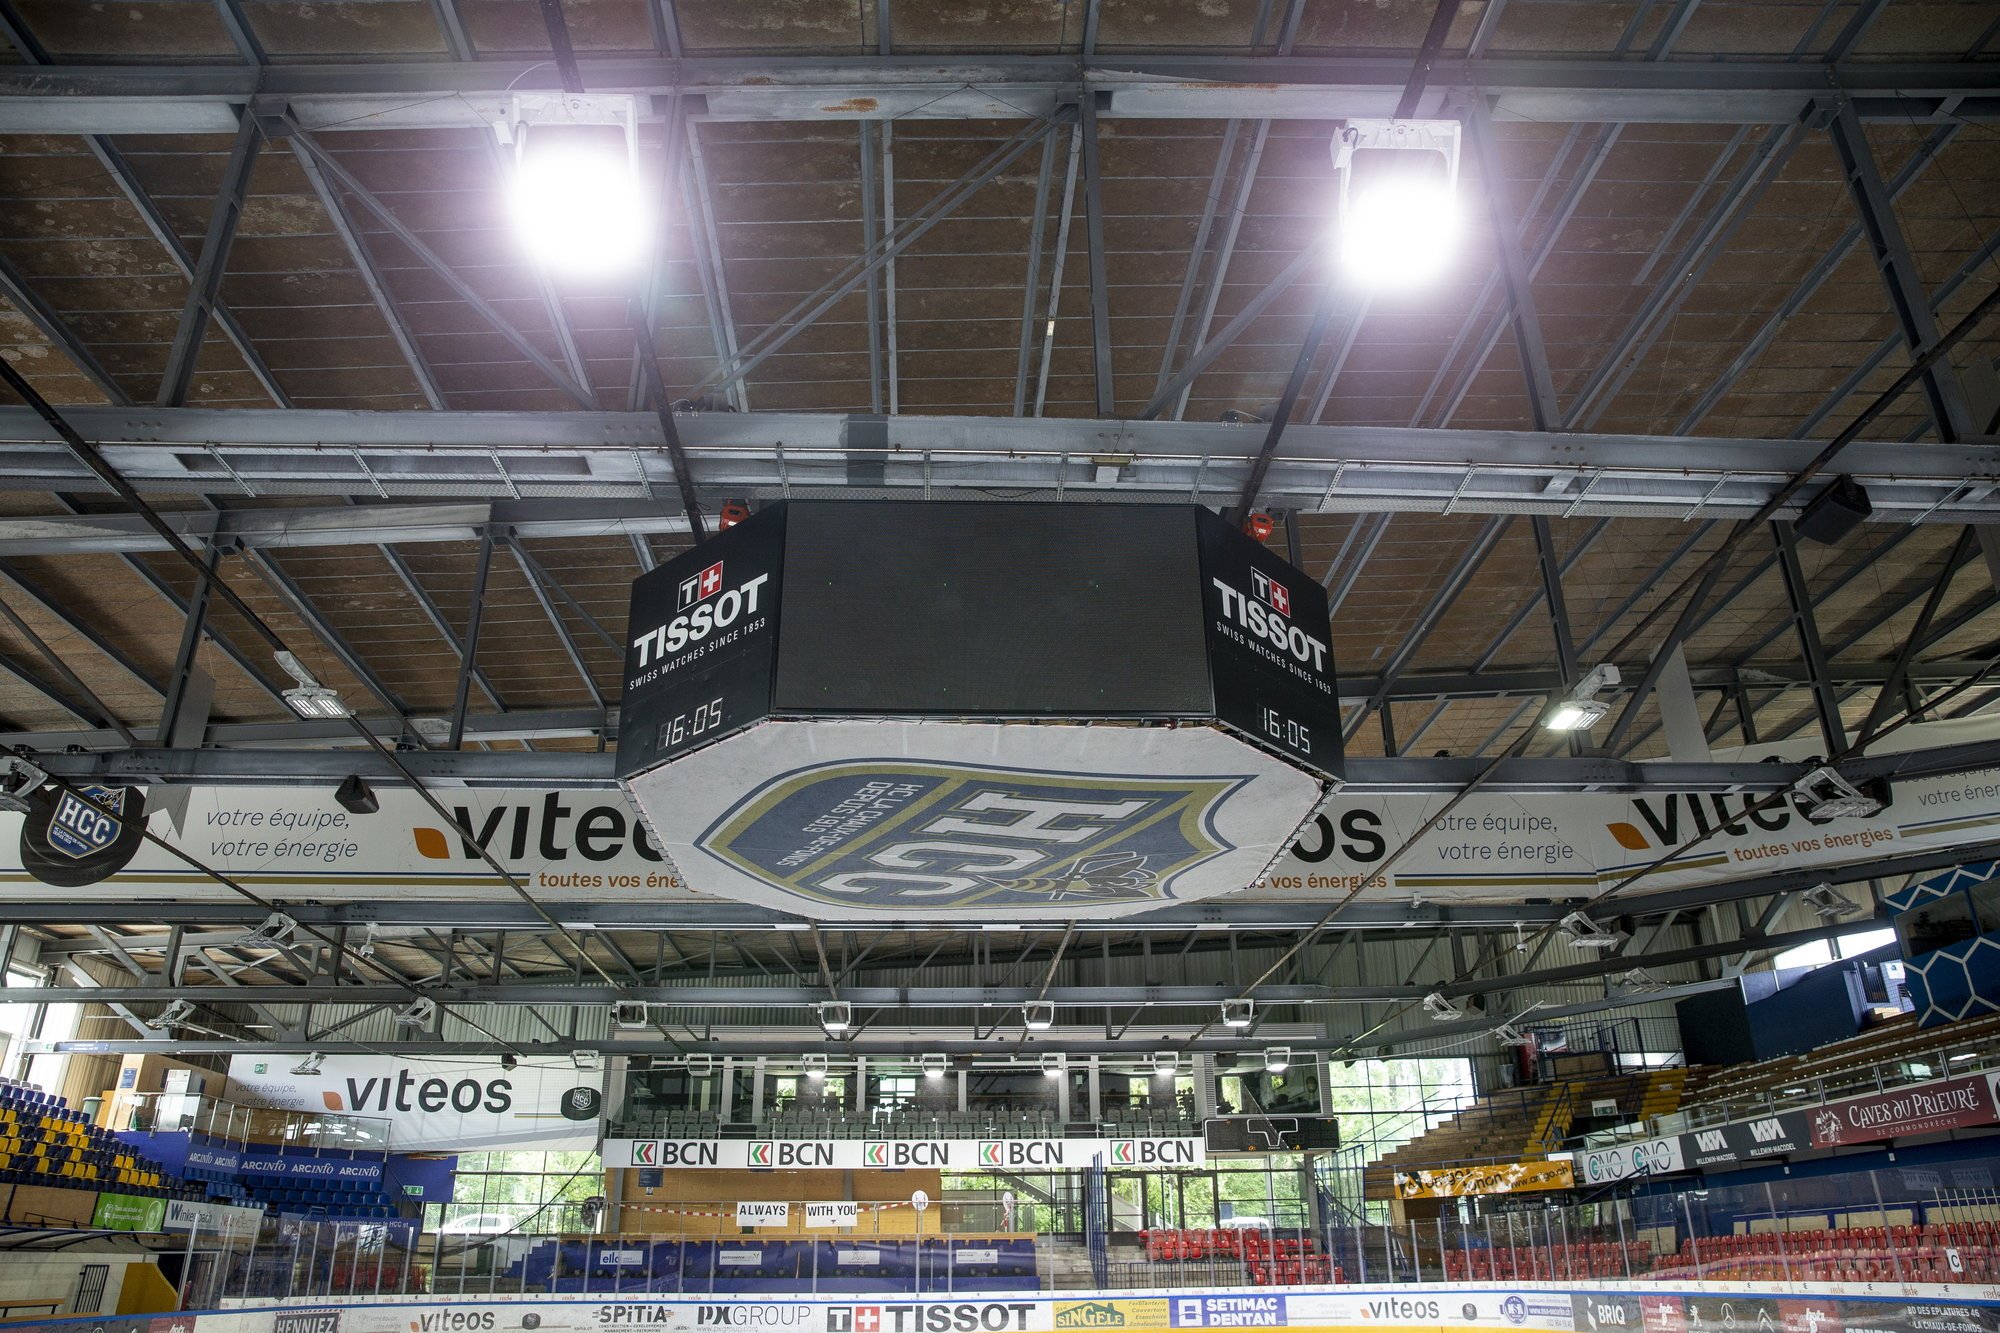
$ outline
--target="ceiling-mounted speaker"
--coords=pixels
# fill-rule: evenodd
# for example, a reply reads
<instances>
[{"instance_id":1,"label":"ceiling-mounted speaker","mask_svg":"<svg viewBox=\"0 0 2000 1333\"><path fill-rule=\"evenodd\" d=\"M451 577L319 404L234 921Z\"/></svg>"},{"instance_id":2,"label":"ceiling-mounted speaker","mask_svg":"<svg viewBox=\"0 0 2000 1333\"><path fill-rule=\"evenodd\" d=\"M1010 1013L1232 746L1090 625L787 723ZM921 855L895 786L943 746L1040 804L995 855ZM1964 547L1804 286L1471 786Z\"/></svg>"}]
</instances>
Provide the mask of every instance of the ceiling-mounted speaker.
<instances>
[{"instance_id":1,"label":"ceiling-mounted speaker","mask_svg":"<svg viewBox=\"0 0 2000 1333\"><path fill-rule=\"evenodd\" d=\"M1842 539L1873 512L1866 490L1847 475L1837 477L1804 507L1795 523L1797 536L1822 544L1833 544Z\"/></svg>"}]
</instances>

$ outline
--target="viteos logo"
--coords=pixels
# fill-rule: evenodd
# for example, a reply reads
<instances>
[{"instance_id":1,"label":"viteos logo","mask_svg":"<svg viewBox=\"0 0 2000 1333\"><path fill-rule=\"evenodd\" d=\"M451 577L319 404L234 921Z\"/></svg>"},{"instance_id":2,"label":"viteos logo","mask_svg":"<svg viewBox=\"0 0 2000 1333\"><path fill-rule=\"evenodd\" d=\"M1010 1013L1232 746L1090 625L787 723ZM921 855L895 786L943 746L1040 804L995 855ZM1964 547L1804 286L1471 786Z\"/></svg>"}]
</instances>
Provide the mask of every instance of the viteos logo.
<instances>
[{"instance_id":1,"label":"viteos logo","mask_svg":"<svg viewBox=\"0 0 2000 1333\"><path fill-rule=\"evenodd\" d=\"M762 588L770 579L769 573L761 573L726 591L722 590L722 567L719 562L679 585L681 612L665 623L633 638L630 644L637 653L637 667L647 667L734 624L741 618L758 612ZM697 596L689 598L691 589Z\"/></svg>"},{"instance_id":2,"label":"viteos logo","mask_svg":"<svg viewBox=\"0 0 2000 1333\"><path fill-rule=\"evenodd\" d=\"M410 1321L410 1333L483 1333L496 1327L495 1315L489 1310L438 1310L422 1313Z\"/></svg>"},{"instance_id":3,"label":"viteos logo","mask_svg":"<svg viewBox=\"0 0 2000 1333\"><path fill-rule=\"evenodd\" d=\"M1753 836L1755 831L1774 834L1792 826L1799 816L1797 797L1761 809L1755 808L1763 797L1755 793L1736 795L1719 794L1671 793L1661 797L1633 797L1632 805L1645 829L1624 820L1605 825L1616 842L1627 850L1639 852L1680 845L1692 832L1707 837L1719 832L1731 836ZM1691 829L1684 832L1683 819Z\"/></svg>"},{"instance_id":4,"label":"viteos logo","mask_svg":"<svg viewBox=\"0 0 2000 1333\"><path fill-rule=\"evenodd\" d=\"M1125 902L1170 899L1176 877L1234 848L1214 831L1214 814L1249 779L1239 776L1158 778L994 769L965 765L873 761L821 765L779 774L744 795L695 840L700 851L769 886L816 902L934 909L1047 905L1064 901Z\"/></svg>"},{"instance_id":5,"label":"viteos logo","mask_svg":"<svg viewBox=\"0 0 2000 1333\"><path fill-rule=\"evenodd\" d=\"M622 801L579 807L563 803L561 792L547 792L539 803L500 804L477 813L466 805L453 808L458 825L472 836L469 841L456 830L449 832L421 824L411 830L419 854L430 860L453 860L453 842L459 845L458 859L483 862L482 850L503 861L521 861L533 856L544 862L567 862L573 850L583 861L606 862L630 852L649 862L663 862L662 854L652 844L642 820ZM573 832L565 827L575 815Z\"/></svg>"},{"instance_id":6,"label":"viteos logo","mask_svg":"<svg viewBox=\"0 0 2000 1333\"><path fill-rule=\"evenodd\" d=\"M1435 1320L1441 1317L1441 1306L1437 1300L1415 1300L1391 1297L1366 1301L1362 1308L1370 1318L1408 1321Z\"/></svg>"},{"instance_id":7,"label":"viteos logo","mask_svg":"<svg viewBox=\"0 0 2000 1333\"><path fill-rule=\"evenodd\" d=\"M339 1092L328 1090L321 1093L328 1109L356 1113L418 1110L434 1113L448 1108L466 1114L481 1110L498 1115L513 1109L513 1083L504 1077L484 1080L469 1076L453 1082L437 1077L423 1078L407 1067L393 1074L363 1079L345 1078L345 1100Z\"/></svg>"}]
</instances>

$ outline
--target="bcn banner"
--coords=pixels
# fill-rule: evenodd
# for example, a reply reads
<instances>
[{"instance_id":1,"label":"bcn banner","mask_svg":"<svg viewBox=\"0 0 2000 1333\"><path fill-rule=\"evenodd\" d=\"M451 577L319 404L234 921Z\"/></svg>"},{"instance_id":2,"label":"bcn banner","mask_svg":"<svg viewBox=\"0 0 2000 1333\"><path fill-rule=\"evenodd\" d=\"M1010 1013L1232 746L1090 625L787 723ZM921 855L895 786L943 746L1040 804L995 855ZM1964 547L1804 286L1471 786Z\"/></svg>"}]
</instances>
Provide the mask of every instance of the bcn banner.
<instances>
[{"instance_id":1,"label":"bcn banner","mask_svg":"<svg viewBox=\"0 0 2000 1333\"><path fill-rule=\"evenodd\" d=\"M786 1140L708 1139L606 1139L602 1146L603 1166L610 1168L827 1169L890 1169L931 1168L969 1171L1024 1168L1082 1169L1097 1163L1107 1167L1197 1167L1206 1161L1205 1143L1200 1137L1118 1139Z\"/></svg>"}]
</instances>

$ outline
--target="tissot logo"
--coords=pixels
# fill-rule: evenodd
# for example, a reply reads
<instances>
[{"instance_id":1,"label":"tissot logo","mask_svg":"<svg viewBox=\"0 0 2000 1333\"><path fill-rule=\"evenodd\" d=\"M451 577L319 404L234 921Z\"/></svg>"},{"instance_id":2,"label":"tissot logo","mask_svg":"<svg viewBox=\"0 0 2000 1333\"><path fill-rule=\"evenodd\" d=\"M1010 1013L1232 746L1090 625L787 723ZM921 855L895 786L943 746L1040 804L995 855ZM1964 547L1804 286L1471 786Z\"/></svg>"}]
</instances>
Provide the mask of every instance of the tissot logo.
<instances>
[{"instance_id":1,"label":"tissot logo","mask_svg":"<svg viewBox=\"0 0 2000 1333\"><path fill-rule=\"evenodd\" d=\"M1317 673L1326 669L1328 645L1299 626L1288 624L1289 593L1266 580L1285 600L1286 611L1281 615L1264 596L1249 597L1219 578L1212 578L1211 583L1220 596L1224 618L1233 620L1253 638L1265 641Z\"/></svg>"},{"instance_id":2,"label":"tissot logo","mask_svg":"<svg viewBox=\"0 0 2000 1333\"><path fill-rule=\"evenodd\" d=\"M828 1333L1023 1333L1036 1304L1026 1301L979 1303L923 1303L870 1306L829 1306L826 1312Z\"/></svg>"},{"instance_id":3,"label":"tissot logo","mask_svg":"<svg viewBox=\"0 0 2000 1333\"><path fill-rule=\"evenodd\" d=\"M890 761L827 764L779 774L748 792L696 839L697 849L772 887L842 906L990 907L1159 900L1171 897L1173 878L1232 849L1213 830L1214 813L1247 779L1234 776L1160 778L991 769L976 766Z\"/></svg>"},{"instance_id":4,"label":"tissot logo","mask_svg":"<svg viewBox=\"0 0 2000 1333\"><path fill-rule=\"evenodd\" d=\"M723 562L717 562L684 580L678 585L677 609L685 609L696 602L714 595L721 590L723 575Z\"/></svg>"},{"instance_id":5,"label":"tissot logo","mask_svg":"<svg viewBox=\"0 0 2000 1333\"><path fill-rule=\"evenodd\" d=\"M1250 573L1254 595L1280 614L1289 617L1291 613L1291 596L1286 586L1259 570L1252 569Z\"/></svg>"},{"instance_id":6,"label":"tissot logo","mask_svg":"<svg viewBox=\"0 0 2000 1333\"><path fill-rule=\"evenodd\" d=\"M761 573L737 586L718 592L702 592L703 582L712 573L720 584L720 564L680 584L682 612L672 619L633 638L630 645L637 651L637 665L643 668L708 638L711 634L735 625L738 621L759 611L762 591L771 575ZM691 600L688 595L691 590L696 594Z\"/></svg>"}]
</instances>

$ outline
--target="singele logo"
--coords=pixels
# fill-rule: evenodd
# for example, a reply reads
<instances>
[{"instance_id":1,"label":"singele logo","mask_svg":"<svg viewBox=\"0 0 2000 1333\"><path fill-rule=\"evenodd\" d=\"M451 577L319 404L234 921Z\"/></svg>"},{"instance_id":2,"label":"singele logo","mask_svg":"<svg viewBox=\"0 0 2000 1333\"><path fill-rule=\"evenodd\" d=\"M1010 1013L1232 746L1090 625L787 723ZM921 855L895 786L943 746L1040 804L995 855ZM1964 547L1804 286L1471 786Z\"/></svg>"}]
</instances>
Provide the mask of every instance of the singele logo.
<instances>
[{"instance_id":1,"label":"singele logo","mask_svg":"<svg viewBox=\"0 0 2000 1333\"><path fill-rule=\"evenodd\" d=\"M695 840L700 851L764 884L817 902L927 908L1153 901L1171 897L1174 878L1233 849L1213 831L1214 815L1248 779L1237 776L1152 777L1001 769L921 762L866 761L818 765L775 775L743 796Z\"/></svg>"}]
</instances>

